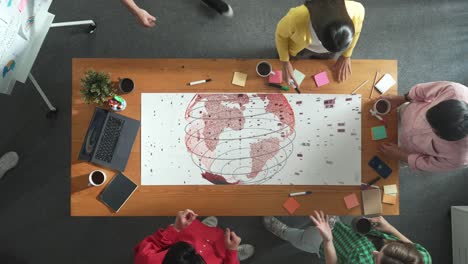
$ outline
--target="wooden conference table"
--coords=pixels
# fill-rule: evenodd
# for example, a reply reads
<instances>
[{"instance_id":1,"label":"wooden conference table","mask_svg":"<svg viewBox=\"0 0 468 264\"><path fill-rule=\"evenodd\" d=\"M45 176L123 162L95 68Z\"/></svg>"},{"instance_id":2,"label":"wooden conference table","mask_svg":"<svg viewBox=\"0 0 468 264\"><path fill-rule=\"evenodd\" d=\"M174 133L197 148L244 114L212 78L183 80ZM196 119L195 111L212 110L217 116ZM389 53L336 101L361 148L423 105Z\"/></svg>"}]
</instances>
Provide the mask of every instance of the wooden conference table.
<instances>
[{"instance_id":1,"label":"wooden conference table","mask_svg":"<svg viewBox=\"0 0 468 264\"><path fill-rule=\"evenodd\" d=\"M296 197L301 206L294 215L308 215L315 209L321 209L332 215L362 214L362 205L351 210L346 209L343 197L354 192L361 198L360 188L356 186L293 186L289 185L275 186L267 185L245 186L215 186L211 185L197 186L140 186L140 139L141 128L134 144L126 170L124 174L133 180L139 187L118 213L114 213L96 198L116 172L77 160L77 158L95 107L84 103L80 94L80 79L88 68L111 73L113 82L127 76L135 81L136 89L123 97L127 100L128 107L121 114L140 120L141 104L141 93L182 93L207 92L278 93L279 89L265 85L265 80L256 75L255 66L260 59L73 59L72 73L71 198L71 216L174 216L180 209L191 208L200 215L233 216L251 216L284 215L288 214L282 206L290 192L311 190L314 194ZM371 138L371 127L383 124L369 114L369 110L374 103L369 98L375 74L378 70L380 76L387 72L397 79L397 60L352 60L352 77L343 83L332 82L318 89L310 76L326 69L330 77L333 61L317 60L294 61L294 67L307 75L301 86L301 93L327 93L348 94L366 79L370 81L358 91L362 96L362 181L367 183L378 176L366 163L377 153L378 146L383 142L397 142L397 114L394 110L386 116L388 139L374 142ZM99 167L109 175L106 183L99 187L87 187L88 174ZM398 163L379 155L394 170L389 178L379 181L376 185L399 184ZM245 87L233 86L231 82L234 70L249 74ZM399 201L394 205L383 204L383 215L399 215ZM201 85L187 86L186 82L209 78L214 81ZM277 69L281 69L278 59L267 59ZM387 94L397 94L396 84ZM375 90L372 98L377 98L380 94Z\"/></svg>"}]
</instances>

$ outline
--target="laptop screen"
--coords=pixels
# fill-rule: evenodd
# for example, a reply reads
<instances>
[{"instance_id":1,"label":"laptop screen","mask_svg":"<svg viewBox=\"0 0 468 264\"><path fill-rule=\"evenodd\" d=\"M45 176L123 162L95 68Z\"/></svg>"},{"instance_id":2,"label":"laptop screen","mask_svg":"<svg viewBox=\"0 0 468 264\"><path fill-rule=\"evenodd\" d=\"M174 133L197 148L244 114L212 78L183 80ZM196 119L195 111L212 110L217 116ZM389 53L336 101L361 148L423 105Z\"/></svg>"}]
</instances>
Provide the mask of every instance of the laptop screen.
<instances>
[{"instance_id":1,"label":"laptop screen","mask_svg":"<svg viewBox=\"0 0 468 264\"><path fill-rule=\"evenodd\" d=\"M96 108L93 118L90 124L85 138L82 147L79 157L80 160L91 160L98 141L103 127L105 123L107 115L108 115L108 111L100 108Z\"/></svg>"}]
</instances>

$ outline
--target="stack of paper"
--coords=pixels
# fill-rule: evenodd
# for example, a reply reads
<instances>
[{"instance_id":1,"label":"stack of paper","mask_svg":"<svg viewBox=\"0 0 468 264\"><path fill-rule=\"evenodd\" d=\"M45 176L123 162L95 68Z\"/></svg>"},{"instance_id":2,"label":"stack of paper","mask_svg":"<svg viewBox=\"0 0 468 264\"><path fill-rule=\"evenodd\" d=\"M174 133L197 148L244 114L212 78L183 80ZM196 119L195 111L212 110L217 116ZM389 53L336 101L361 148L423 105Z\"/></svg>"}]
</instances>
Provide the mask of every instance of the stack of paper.
<instances>
[{"instance_id":1,"label":"stack of paper","mask_svg":"<svg viewBox=\"0 0 468 264\"><path fill-rule=\"evenodd\" d=\"M362 191L362 199L364 210L364 215L372 215L381 214L382 212L381 196L381 192L380 189L368 189L370 190L366 190Z\"/></svg>"},{"instance_id":2,"label":"stack of paper","mask_svg":"<svg viewBox=\"0 0 468 264\"><path fill-rule=\"evenodd\" d=\"M375 87L379 92L383 94L384 93L394 85L396 84L396 82L391 75L387 73L375 84Z\"/></svg>"}]
</instances>

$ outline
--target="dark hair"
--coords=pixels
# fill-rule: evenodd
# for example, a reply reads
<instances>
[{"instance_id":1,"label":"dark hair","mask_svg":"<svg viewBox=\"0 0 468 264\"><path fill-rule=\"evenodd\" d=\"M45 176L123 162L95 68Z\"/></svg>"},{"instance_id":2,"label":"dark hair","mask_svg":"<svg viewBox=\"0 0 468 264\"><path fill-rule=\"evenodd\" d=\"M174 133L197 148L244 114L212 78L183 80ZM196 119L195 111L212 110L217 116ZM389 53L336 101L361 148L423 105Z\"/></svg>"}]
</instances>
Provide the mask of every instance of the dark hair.
<instances>
[{"instance_id":1,"label":"dark hair","mask_svg":"<svg viewBox=\"0 0 468 264\"><path fill-rule=\"evenodd\" d=\"M355 28L354 30L354 25L351 20L349 21L336 21L332 22L325 26L322 34L319 38L325 48L329 51L335 53L343 51L348 48L353 40L354 34Z\"/></svg>"},{"instance_id":2,"label":"dark hair","mask_svg":"<svg viewBox=\"0 0 468 264\"><path fill-rule=\"evenodd\" d=\"M424 264L423 258L417 249L415 245L411 243L407 243L400 241L391 241L386 243L381 252L383 254L381 260L381 264Z\"/></svg>"},{"instance_id":3,"label":"dark hair","mask_svg":"<svg viewBox=\"0 0 468 264\"><path fill-rule=\"evenodd\" d=\"M452 99L450 100L443 101L428 110L426 114L426 118L436 134L441 138L448 141L456 141L465 138L468 133L468 103L461 101Z\"/></svg>"},{"instance_id":4,"label":"dark hair","mask_svg":"<svg viewBox=\"0 0 468 264\"><path fill-rule=\"evenodd\" d=\"M196 251L193 246L188 243L180 241L172 245L171 246L166 254L165 258L163 259L162 264L207 264L204 260L200 255L196 253Z\"/></svg>"}]
</instances>

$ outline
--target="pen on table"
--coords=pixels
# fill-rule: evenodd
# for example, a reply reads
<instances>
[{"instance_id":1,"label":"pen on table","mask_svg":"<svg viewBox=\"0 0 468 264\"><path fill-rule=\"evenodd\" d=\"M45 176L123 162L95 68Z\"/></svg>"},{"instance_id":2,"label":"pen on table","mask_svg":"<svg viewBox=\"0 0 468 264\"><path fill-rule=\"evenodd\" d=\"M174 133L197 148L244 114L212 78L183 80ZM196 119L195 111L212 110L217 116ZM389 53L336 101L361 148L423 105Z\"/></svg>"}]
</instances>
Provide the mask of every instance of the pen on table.
<instances>
[{"instance_id":1,"label":"pen on table","mask_svg":"<svg viewBox=\"0 0 468 264\"><path fill-rule=\"evenodd\" d=\"M379 188L378 186L374 185L369 185L366 183L361 183L361 190L366 190L372 187L373 188Z\"/></svg>"},{"instance_id":2,"label":"pen on table","mask_svg":"<svg viewBox=\"0 0 468 264\"><path fill-rule=\"evenodd\" d=\"M204 83L212 81L212 79L208 79L204 80L200 80L187 83L188 86L190 86Z\"/></svg>"},{"instance_id":3,"label":"pen on table","mask_svg":"<svg viewBox=\"0 0 468 264\"><path fill-rule=\"evenodd\" d=\"M371 87L371 92L369 98L370 99L372 99L372 97L375 85L376 85L377 77L379 75L379 71L376 71L376 72L372 88Z\"/></svg>"},{"instance_id":4,"label":"pen on table","mask_svg":"<svg viewBox=\"0 0 468 264\"><path fill-rule=\"evenodd\" d=\"M293 87L298 94L300 94L301 93L299 89L297 89L299 88L295 86L297 85L295 85L293 80L291 78L289 81L289 85Z\"/></svg>"},{"instance_id":5,"label":"pen on table","mask_svg":"<svg viewBox=\"0 0 468 264\"><path fill-rule=\"evenodd\" d=\"M279 88L282 90L287 91L289 91L289 87L287 86L283 86L279 84L273 83L268 83L269 86Z\"/></svg>"},{"instance_id":6,"label":"pen on table","mask_svg":"<svg viewBox=\"0 0 468 264\"><path fill-rule=\"evenodd\" d=\"M366 84L369 80L364 81L362 84L361 84L355 89L351 92L352 95L356 93L354 92L356 92Z\"/></svg>"},{"instance_id":7,"label":"pen on table","mask_svg":"<svg viewBox=\"0 0 468 264\"><path fill-rule=\"evenodd\" d=\"M312 194L312 192L310 191L305 191L303 192L299 192L291 193L290 192L289 197L292 197L299 196Z\"/></svg>"},{"instance_id":8,"label":"pen on table","mask_svg":"<svg viewBox=\"0 0 468 264\"><path fill-rule=\"evenodd\" d=\"M368 185L371 186L377 182L382 178L380 176L374 179L370 182L369 181Z\"/></svg>"}]
</instances>

